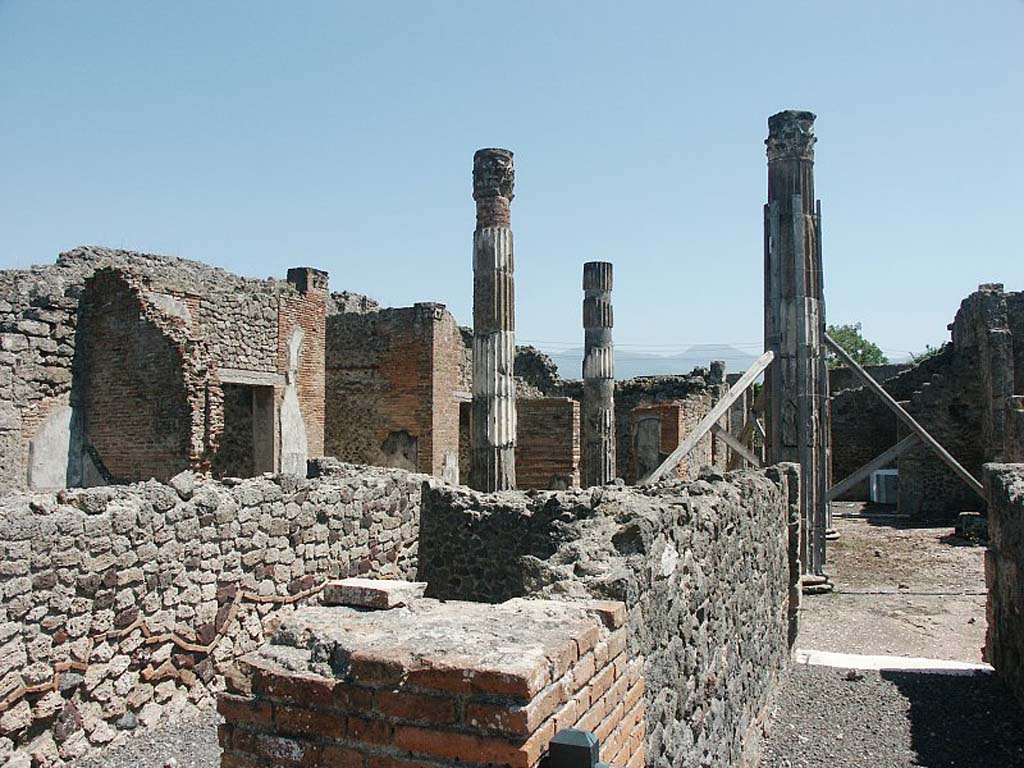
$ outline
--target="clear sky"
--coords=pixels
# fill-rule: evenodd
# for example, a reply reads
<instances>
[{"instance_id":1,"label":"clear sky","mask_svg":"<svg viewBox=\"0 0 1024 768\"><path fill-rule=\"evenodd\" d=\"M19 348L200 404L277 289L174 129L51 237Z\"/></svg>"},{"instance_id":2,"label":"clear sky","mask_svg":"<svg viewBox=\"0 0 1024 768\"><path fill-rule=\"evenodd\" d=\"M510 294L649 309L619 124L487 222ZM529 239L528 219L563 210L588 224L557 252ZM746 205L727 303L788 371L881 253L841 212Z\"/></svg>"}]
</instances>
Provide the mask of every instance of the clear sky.
<instances>
[{"instance_id":1,"label":"clear sky","mask_svg":"<svg viewBox=\"0 0 1024 768\"><path fill-rule=\"evenodd\" d=\"M762 206L766 196L765 119L782 108L808 109L818 114L816 184L821 203L829 323L863 322L866 335L895 355L941 342L960 300L984 281L1024 290L1024 1L892 0L703 3L659 2L183 2L0 0L0 269L44 263L77 244L100 244L183 256L263 278L304 263L330 271L332 289L362 291L389 305L444 301L464 325L471 321L471 154L481 146L513 149L518 181L512 211L516 241L518 338L552 348L581 344L581 263L606 259L615 263L616 340L621 349L675 351L696 343L732 343L757 351L762 327Z\"/></svg>"}]
</instances>

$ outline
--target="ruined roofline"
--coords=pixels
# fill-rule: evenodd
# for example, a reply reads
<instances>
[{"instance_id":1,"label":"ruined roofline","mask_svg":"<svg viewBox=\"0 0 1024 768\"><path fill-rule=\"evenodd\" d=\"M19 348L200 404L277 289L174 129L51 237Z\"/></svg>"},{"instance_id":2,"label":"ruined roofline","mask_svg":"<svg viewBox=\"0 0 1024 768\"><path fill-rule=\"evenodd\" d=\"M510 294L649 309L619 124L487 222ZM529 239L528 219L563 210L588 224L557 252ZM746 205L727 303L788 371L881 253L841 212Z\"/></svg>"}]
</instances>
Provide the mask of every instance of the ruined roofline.
<instances>
[{"instance_id":1,"label":"ruined roofline","mask_svg":"<svg viewBox=\"0 0 1024 768\"><path fill-rule=\"evenodd\" d=\"M31 265L26 269L0 270L0 280L18 281L47 280L52 276L64 280L66 288L81 282L89 275L102 267L123 268L148 282L150 288L167 292L198 294L234 291L296 293L298 289L285 276L262 278L243 276L220 267L180 257L93 245L82 245L60 253L53 264ZM302 266L299 271L306 273L321 272Z\"/></svg>"}]
</instances>

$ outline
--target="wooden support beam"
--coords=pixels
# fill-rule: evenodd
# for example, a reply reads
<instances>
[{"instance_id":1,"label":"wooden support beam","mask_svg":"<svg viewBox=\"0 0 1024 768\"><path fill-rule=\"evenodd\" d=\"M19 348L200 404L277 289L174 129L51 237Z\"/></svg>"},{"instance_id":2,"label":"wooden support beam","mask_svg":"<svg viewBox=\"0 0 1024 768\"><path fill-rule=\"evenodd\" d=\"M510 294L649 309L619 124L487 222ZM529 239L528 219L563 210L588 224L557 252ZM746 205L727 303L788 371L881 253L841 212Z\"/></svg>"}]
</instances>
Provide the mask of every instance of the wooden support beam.
<instances>
[{"instance_id":1,"label":"wooden support beam","mask_svg":"<svg viewBox=\"0 0 1024 768\"><path fill-rule=\"evenodd\" d=\"M890 463L907 450L921 441L916 434L911 434L858 469L828 490L827 501L831 502L841 495L866 478L873 472Z\"/></svg>"},{"instance_id":2,"label":"wooden support beam","mask_svg":"<svg viewBox=\"0 0 1024 768\"><path fill-rule=\"evenodd\" d=\"M984 489L981 483L969 472L933 437L873 378L833 339L826 333L824 337L825 342L839 357L896 415L899 419L927 445L980 497L984 499Z\"/></svg>"},{"instance_id":3,"label":"wooden support beam","mask_svg":"<svg viewBox=\"0 0 1024 768\"><path fill-rule=\"evenodd\" d=\"M716 422L712 427L712 433L719 437L734 451L749 463L756 467L761 467L761 462L753 452L736 437L731 434L728 430Z\"/></svg>"},{"instance_id":4,"label":"wooden support beam","mask_svg":"<svg viewBox=\"0 0 1024 768\"><path fill-rule=\"evenodd\" d=\"M699 441L706 435L750 385L771 363L774 358L774 351L768 350L736 381L724 397L715 404L709 412L666 459L662 464L645 478L640 481L641 485L654 483L664 478L689 453L694 449Z\"/></svg>"}]
</instances>

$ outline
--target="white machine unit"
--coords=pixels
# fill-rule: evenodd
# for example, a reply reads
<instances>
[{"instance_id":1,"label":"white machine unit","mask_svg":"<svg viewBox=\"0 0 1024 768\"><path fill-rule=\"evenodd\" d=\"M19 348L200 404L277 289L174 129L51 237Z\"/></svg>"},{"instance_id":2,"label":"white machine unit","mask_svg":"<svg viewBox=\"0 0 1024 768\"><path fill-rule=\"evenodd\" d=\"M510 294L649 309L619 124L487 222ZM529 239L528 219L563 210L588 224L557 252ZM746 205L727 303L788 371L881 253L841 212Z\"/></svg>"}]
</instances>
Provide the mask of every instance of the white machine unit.
<instances>
[{"instance_id":1,"label":"white machine unit","mask_svg":"<svg viewBox=\"0 0 1024 768\"><path fill-rule=\"evenodd\" d=\"M897 501L898 487L898 469L883 469L872 472L870 479L870 500L875 503L896 505Z\"/></svg>"}]
</instances>

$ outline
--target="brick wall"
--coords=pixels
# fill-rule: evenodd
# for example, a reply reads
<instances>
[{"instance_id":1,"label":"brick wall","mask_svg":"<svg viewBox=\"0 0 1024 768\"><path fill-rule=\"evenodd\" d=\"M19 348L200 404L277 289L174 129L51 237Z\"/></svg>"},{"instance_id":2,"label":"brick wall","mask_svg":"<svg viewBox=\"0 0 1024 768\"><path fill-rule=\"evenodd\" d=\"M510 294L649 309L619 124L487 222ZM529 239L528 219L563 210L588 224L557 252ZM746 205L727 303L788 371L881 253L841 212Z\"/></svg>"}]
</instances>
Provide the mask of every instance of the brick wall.
<instances>
[{"instance_id":1,"label":"brick wall","mask_svg":"<svg viewBox=\"0 0 1024 768\"><path fill-rule=\"evenodd\" d=\"M724 382L715 382L707 369L695 369L694 373L684 376L660 376L640 377L616 382L615 399L615 418L618 474L628 483L636 483L632 428L634 409L640 406L674 402L686 402L687 424L694 424L729 390ZM567 395L579 398L572 388L569 383L565 388Z\"/></svg>"},{"instance_id":2,"label":"brick wall","mask_svg":"<svg viewBox=\"0 0 1024 768\"><path fill-rule=\"evenodd\" d=\"M404 432L403 445L410 438L415 441L415 467L420 471L441 476L446 466L453 467L458 457L458 406L456 396L459 387L461 340L456 324L442 304L419 304L415 307L333 315L327 319L326 376L327 402L325 452L342 460L377 465L408 466L408 455L395 455L388 438Z\"/></svg>"},{"instance_id":3,"label":"brick wall","mask_svg":"<svg viewBox=\"0 0 1024 768\"><path fill-rule=\"evenodd\" d=\"M419 579L428 583L428 594L442 599L499 602L520 596L620 599L627 605L629 651L645 657L648 763L659 765L735 765L756 752L759 731L777 684L788 663L790 643L795 641L799 599L798 470L790 464L756 472L708 473L690 484L677 481L642 488L614 487L546 493L481 494L463 488L425 487L421 511Z\"/></svg>"},{"instance_id":4,"label":"brick wall","mask_svg":"<svg viewBox=\"0 0 1024 768\"><path fill-rule=\"evenodd\" d=\"M289 280L302 280L297 295L284 295L280 298L277 320L277 371L287 373L290 366L287 352L289 339L294 328L302 328L303 337L297 374L298 397L306 432L309 457L323 456L325 452L325 368L327 281L326 273L304 268L289 270Z\"/></svg>"},{"instance_id":5,"label":"brick wall","mask_svg":"<svg viewBox=\"0 0 1024 768\"><path fill-rule=\"evenodd\" d=\"M643 419L654 418L660 422L660 456L665 458L694 430L715 404L712 393L700 392L680 401L638 406L633 411L630 428L631 444L630 458L632 463L627 471L627 477L634 482L640 479L636 453L636 445L638 425ZM673 476L683 479L693 476L703 465L725 469L727 460L724 443L709 432L697 444L694 450L678 464ZM722 421L727 424L727 415Z\"/></svg>"},{"instance_id":6,"label":"brick wall","mask_svg":"<svg viewBox=\"0 0 1024 768\"><path fill-rule=\"evenodd\" d=\"M259 647L280 616L302 603L316 602L326 579L349 576L414 577L416 568L420 486L427 476L317 462L319 477L309 481L290 477L245 480L228 485L183 474L167 485L154 481L136 485L7 496L0 501L0 752L22 754L46 747L71 763L92 746L108 744L119 730L150 724L223 688L223 676L237 657Z\"/></svg>"},{"instance_id":7,"label":"brick wall","mask_svg":"<svg viewBox=\"0 0 1024 768\"><path fill-rule=\"evenodd\" d=\"M986 464L984 481L988 503L988 529L989 541L985 557L985 568L988 591L987 616L988 625L984 653L985 660L994 666L996 673L1024 705L1024 613L1021 608L1024 591L1024 464Z\"/></svg>"},{"instance_id":8,"label":"brick wall","mask_svg":"<svg viewBox=\"0 0 1024 768\"><path fill-rule=\"evenodd\" d=\"M831 404L832 472L833 483L839 482L897 442L897 417L873 392L864 387L843 391L833 396ZM864 480L841 496L839 500L869 500L869 480Z\"/></svg>"},{"instance_id":9,"label":"brick wall","mask_svg":"<svg viewBox=\"0 0 1024 768\"><path fill-rule=\"evenodd\" d=\"M237 693L220 696L219 709L226 721L220 732L224 767L312 765L342 765L357 768L411 768L418 765L531 767L538 764L556 731L574 726L595 732L602 742L602 759L633 768L644 765L644 711L642 661L627 653L623 605L616 603L583 604L517 599L497 606L412 598L403 609L371 610L341 606L304 609L286 618L268 645L240 661L240 674L231 678ZM335 661L328 665L319 659L319 647L332 647Z\"/></svg>"},{"instance_id":10,"label":"brick wall","mask_svg":"<svg viewBox=\"0 0 1024 768\"><path fill-rule=\"evenodd\" d=\"M59 256L55 265L0 272L3 299L0 303L0 489L27 488L32 470L41 454L55 464L62 454L72 459L64 469L51 465L34 487L52 488L81 481L74 454L81 446L80 425L88 416L76 410L87 394L79 383L72 398L73 378L84 372L82 358L76 359L79 302L89 277L102 268L116 269L136 293L147 323L177 338L177 344L189 350L183 368L196 367L188 393L192 424L187 456L194 467L206 467L217 448L222 421L220 388L215 369L234 369L271 375L286 373L279 366L279 311L291 317L306 331L310 353L299 373L299 390L310 453L320 454L322 426L322 348L316 349L321 337L327 278L323 273L322 297L308 297L283 280L249 280L206 265L175 258L85 246ZM133 333L129 324L121 324L118 338L124 341ZM177 465L171 465L158 476L168 478ZM161 403L146 403L143 411L161 408ZM100 371L100 381L116 376L113 372ZM145 356L136 349L128 358L136 361ZM104 340L96 337L94 346L99 350ZM126 412L122 414L129 421L137 416ZM139 326L137 344L145 331ZM111 277L103 285L112 286Z\"/></svg>"},{"instance_id":11,"label":"brick wall","mask_svg":"<svg viewBox=\"0 0 1024 768\"><path fill-rule=\"evenodd\" d=\"M166 479L189 466L194 458L193 430L204 417L205 402L196 400L196 388L205 384L201 371L203 351L190 342L183 324L177 325L164 315L153 311L143 295L143 288L120 271L104 268L87 280L80 308L79 341L75 365L77 376L72 395L72 404L84 414L83 441L85 448L94 452L111 478L122 483L157 477Z\"/></svg>"},{"instance_id":12,"label":"brick wall","mask_svg":"<svg viewBox=\"0 0 1024 768\"><path fill-rule=\"evenodd\" d=\"M580 403L568 398L544 398L528 400L517 400L517 439L516 462L517 485L519 489L563 489L580 485Z\"/></svg>"}]
</instances>

